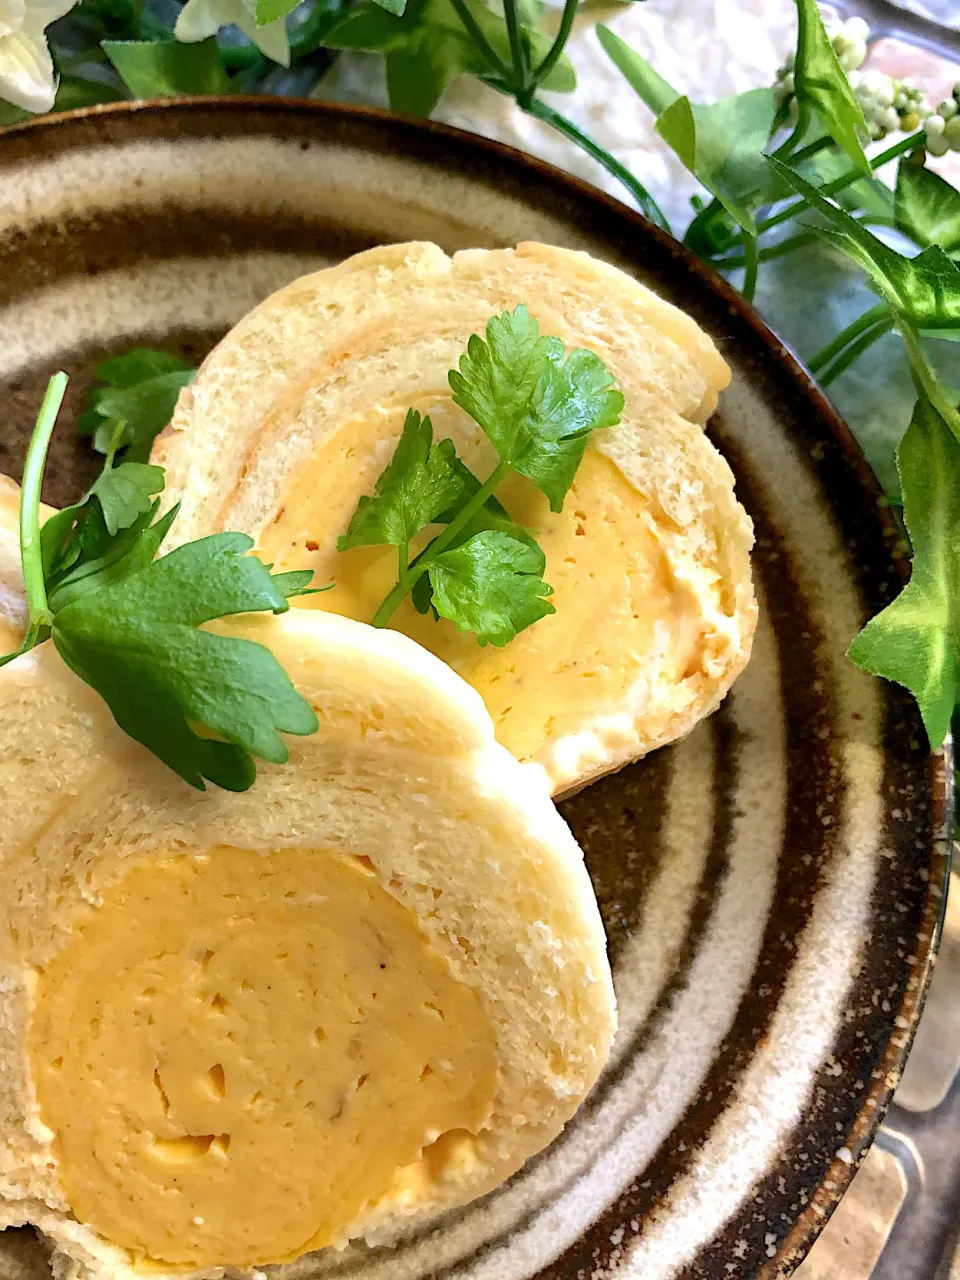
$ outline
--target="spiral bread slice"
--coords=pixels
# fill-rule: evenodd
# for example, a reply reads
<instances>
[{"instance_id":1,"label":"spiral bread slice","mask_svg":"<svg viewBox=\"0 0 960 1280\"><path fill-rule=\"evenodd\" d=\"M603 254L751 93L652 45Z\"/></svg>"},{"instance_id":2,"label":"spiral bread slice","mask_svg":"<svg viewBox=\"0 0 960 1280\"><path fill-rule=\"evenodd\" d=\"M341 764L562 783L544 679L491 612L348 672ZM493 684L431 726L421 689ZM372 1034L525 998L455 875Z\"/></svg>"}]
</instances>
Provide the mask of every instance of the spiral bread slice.
<instances>
[{"instance_id":1,"label":"spiral bread slice","mask_svg":"<svg viewBox=\"0 0 960 1280\"><path fill-rule=\"evenodd\" d=\"M34 1223L60 1250L60 1270L131 1278L146 1270L182 1274L282 1261L463 1202L488 1191L556 1136L594 1082L607 1056L616 1021L602 924L581 853L542 783L498 745L482 701L451 669L403 636L321 612L292 612L280 618L247 616L216 627L269 645L318 714L320 733L290 741L290 764L263 767L249 793L194 792L118 729L99 698L69 671L49 642L0 669L0 863L5 887L0 912L0 1225Z\"/></svg>"},{"instance_id":2,"label":"spiral bread slice","mask_svg":"<svg viewBox=\"0 0 960 1280\"><path fill-rule=\"evenodd\" d=\"M475 474L488 475L495 460L477 425L452 403L447 377L468 340L492 315L526 302L544 332L596 352L612 372L627 402L620 426L595 432L560 516L528 481L513 475L497 493L512 516L530 529L545 550L555 612L500 649L482 647L451 623L420 616L408 600L390 622L441 657L481 693L494 720L498 739L519 759L541 765L555 794L565 793L689 731L716 707L748 659L757 614L749 563L753 527L735 497L731 470L702 431L730 374L714 345L693 320L617 269L576 252L527 243L514 250L465 250L451 258L432 244L381 247L295 282L256 307L216 348L180 399L173 422L155 445L153 460L167 468L168 492L183 503L173 537L180 542L229 527L253 534L263 555L281 568L311 566L334 590L299 602L369 621L395 579L396 552L368 546L337 554L336 539L392 454L408 408L431 414L437 439L449 435Z\"/></svg>"}]
</instances>

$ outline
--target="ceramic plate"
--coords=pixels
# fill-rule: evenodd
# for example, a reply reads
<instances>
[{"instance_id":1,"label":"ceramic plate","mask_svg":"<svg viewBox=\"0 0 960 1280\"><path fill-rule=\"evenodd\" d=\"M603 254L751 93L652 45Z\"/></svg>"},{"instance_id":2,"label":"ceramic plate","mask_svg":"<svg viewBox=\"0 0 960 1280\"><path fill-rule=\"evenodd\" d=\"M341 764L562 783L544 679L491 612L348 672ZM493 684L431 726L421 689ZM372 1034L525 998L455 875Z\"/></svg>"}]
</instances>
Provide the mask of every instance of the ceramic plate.
<instances>
[{"instance_id":1,"label":"ceramic plate","mask_svg":"<svg viewBox=\"0 0 960 1280\"><path fill-rule=\"evenodd\" d=\"M762 614L752 662L719 712L682 742L592 786L561 807L584 848L606 923L622 1018L613 1061L563 1137L494 1195L401 1237L393 1248L315 1254L284 1270L299 1278L355 1276L356 1280L659 1280L675 1276L725 1280L782 1275L801 1257L848 1183L895 1087L911 1039L937 941L947 862L947 765L928 756L920 718L907 695L858 671L843 656L852 636L899 588L898 533L848 432L788 352L730 289L677 245L612 200L520 154L445 128L318 104L228 99L96 110L10 129L0 139L0 467L18 476L26 436L50 372L62 366L72 375L69 410L77 411L100 359L144 342L199 357L257 301L299 275L386 240L433 239L448 251L535 239L589 251L633 274L694 315L716 340L735 373L709 432L729 460L758 534L754 563ZM96 464L62 431L45 497L61 504L76 495ZM12 1232L3 1244L22 1275L42 1254Z\"/></svg>"}]
</instances>

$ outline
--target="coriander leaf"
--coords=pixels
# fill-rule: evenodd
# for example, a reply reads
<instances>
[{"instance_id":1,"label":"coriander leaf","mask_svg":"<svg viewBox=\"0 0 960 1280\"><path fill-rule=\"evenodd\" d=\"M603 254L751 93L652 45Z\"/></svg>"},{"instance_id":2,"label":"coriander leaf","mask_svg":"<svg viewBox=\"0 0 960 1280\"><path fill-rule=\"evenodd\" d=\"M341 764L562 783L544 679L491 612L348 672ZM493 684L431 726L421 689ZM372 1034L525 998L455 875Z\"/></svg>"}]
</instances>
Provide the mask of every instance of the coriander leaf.
<instances>
[{"instance_id":1,"label":"coriander leaf","mask_svg":"<svg viewBox=\"0 0 960 1280\"><path fill-rule=\"evenodd\" d=\"M332 589L332 583L320 588L312 588L310 584L315 576L311 569L290 571L271 575L273 583L286 599L313 594L319 594Z\"/></svg>"},{"instance_id":2,"label":"coriander leaf","mask_svg":"<svg viewBox=\"0 0 960 1280\"><path fill-rule=\"evenodd\" d=\"M168 531L178 513L178 507L173 507L157 520L160 503L158 499L149 511L111 540L104 534L103 542L83 548L83 558L50 580L50 603L55 612L88 592L119 581L153 562Z\"/></svg>"},{"instance_id":3,"label":"coriander leaf","mask_svg":"<svg viewBox=\"0 0 960 1280\"><path fill-rule=\"evenodd\" d=\"M187 362L165 352L136 349L126 355L103 362L96 371L96 376L105 386L94 387L88 399L88 408L78 417L77 428L80 433L94 435L94 447L107 454L118 428L124 426L119 446L127 449L127 461L146 461L155 437L170 422L181 390L193 380L197 370Z\"/></svg>"},{"instance_id":4,"label":"coriander leaf","mask_svg":"<svg viewBox=\"0 0 960 1280\"><path fill-rule=\"evenodd\" d=\"M169 352L147 348L133 348L122 356L112 357L100 363L95 370L96 378L108 386L116 388L130 388L167 374L185 374L192 377L196 372L195 367L183 358Z\"/></svg>"},{"instance_id":5,"label":"coriander leaf","mask_svg":"<svg viewBox=\"0 0 960 1280\"><path fill-rule=\"evenodd\" d=\"M644 103L659 117L680 95L646 61L609 28L602 24L597 24L596 33L601 46Z\"/></svg>"},{"instance_id":6,"label":"coriander leaf","mask_svg":"<svg viewBox=\"0 0 960 1280\"><path fill-rule=\"evenodd\" d=\"M53 640L64 661L105 699L120 726L193 786L203 790L205 778L229 790L245 790L256 777L251 755L284 764L289 753L278 733L309 734L317 731L317 718L270 651L253 641L197 630L205 622L243 612L270 610L281 613L289 607L283 592L260 561L245 554L254 544L246 535L225 532L183 546L116 582L102 585L54 612ZM195 732L194 724L214 737Z\"/></svg>"},{"instance_id":7,"label":"coriander leaf","mask_svg":"<svg viewBox=\"0 0 960 1280\"><path fill-rule=\"evenodd\" d=\"M122 528L127 528L142 514L151 510L154 496L164 490L164 471L161 467L139 463L124 462L119 465L105 467L89 492L99 501L107 531L111 538Z\"/></svg>"},{"instance_id":8,"label":"coriander leaf","mask_svg":"<svg viewBox=\"0 0 960 1280\"><path fill-rule=\"evenodd\" d=\"M229 91L229 82L216 39L211 38L195 43L185 43L173 40L161 41L103 41L102 48L135 98L145 99L170 96L223 94Z\"/></svg>"},{"instance_id":9,"label":"coriander leaf","mask_svg":"<svg viewBox=\"0 0 960 1280\"><path fill-rule=\"evenodd\" d=\"M425 615L432 610L436 621L440 615L432 608L433 588L428 574L423 574L415 583L411 591L411 600L418 613Z\"/></svg>"},{"instance_id":10,"label":"coriander leaf","mask_svg":"<svg viewBox=\"0 0 960 1280\"><path fill-rule=\"evenodd\" d=\"M895 218L897 227L922 247L937 245L951 257L960 253L960 192L937 174L907 157L903 157L898 167L895 201Z\"/></svg>"},{"instance_id":11,"label":"coriander leaf","mask_svg":"<svg viewBox=\"0 0 960 1280\"><path fill-rule=\"evenodd\" d=\"M764 149L770 135L775 108L773 90L760 87L710 105L693 105L687 97L679 97L657 118L657 131L679 157L687 169L695 175L748 234L756 234L754 216L745 201L764 184L767 171Z\"/></svg>"},{"instance_id":12,"label":"coriander leaf","mask_svg":"<svg viewBox=\"0 0 960 1280\"><path fill-rule=\"evenodd\" d=\"M495 496L490 495L481 509L469 519L450 546L456 546L469 539L476 533L488 530L501 532L535 549L539 555L543 554L533 535L513 519ZM481 481L457 458L457 475L463 487L464 503L481 490ZM454 506L437 515L437 522L448 524L458 515L459 506ZM540 569L541 573L545 564L545 556Z\"/></svg>"},{"instance_id":13,"label":"coriander leaf","mask_svg":"<svg viewBox=\"0 0 960 1280\"><path fill-rule=\"evenodd\" d=\"M932 748L939 748L947 734L955 705L960 699L960 445L934 406L921 394L910 425L898 448L897 464L903 498L904 518L913 548L912 580L895 601L867 624L850 646L849 657L863 669L906 686L916 696Z\"/></svg>"},{"instance_id":14,"label":"coriander leaf","mask_svg":"<svg viewBox=\"0 0 960 1280\"><path fill-rule=\"evenodd\" d=\"M542 558L529 546L499 532L480 532L457 548L445 551L429 563L428 571L432 590L432 604L437 613L453 622L461 630L474 632L481 646L491 643L497 646L504 646L519 632L556 610L546 598L553 589L541 579Z\"/></svg>"},{"instance_id":15,"label":"coriander leaf","mask_svg":"<svg viewBox=\"0 0 960 1280\"><path fill-rule=\"evenodd\" d=\"M468 495L452 441L448 439L434 445L431 420L411 409L407 414L400 439L391 460L376 482L374 496L361 498L345 534L338 539L338 551L344 551L357 546L387 544L405 548L421 529L434 522L446 508L459 504Z\"/></svg>"},{"instance_id":16,"label":"coriander leaf","mask_svg":"<svg viewBox=\"0 0 960 1280\"><path fill-rule=\"evenodd\" d=\"M867 139L868 131L863 112L836 54L815 0L796 0L798 12L798 35L794 74L796 101L813 109L823 127L867 178L873 175L861 141Z\"/></svg>"},{"instance_id":17,"label":"coriander leaf","mask_svg":"<svg viewBox=\"0 0 960 1280\"><path fill-rule=\"evenodd\" d=\"M552 511L560 511L593 429L617 424L624 402L621 393L613 387L613 377L596 355L583 349L574 350L565 360L562 341L539 335L539 325L522 303L514 312L491 318L486 327L486 342L474 333L456 371L450 371L449 380L455 402L476 420L497 450L502 462L530 479L549 499Z\"/></svg>"},{"instance_id":18,"label":"coriander leaf","mask_svg":"<svg viewBox=\"0 0 960 1280\"><path fill-rule=\"evenodd\" d=\"M818 234L841 249L861 265L896 311L914 325L929 330L960 328L960 268L949 259L938 244L931 244L913 258L907 258L886 245L860 223L826 199L819 190L794 171L771 156L769 162L783 178L833 225L830 229L814 228Z\"/></svg>"}]
</instances>

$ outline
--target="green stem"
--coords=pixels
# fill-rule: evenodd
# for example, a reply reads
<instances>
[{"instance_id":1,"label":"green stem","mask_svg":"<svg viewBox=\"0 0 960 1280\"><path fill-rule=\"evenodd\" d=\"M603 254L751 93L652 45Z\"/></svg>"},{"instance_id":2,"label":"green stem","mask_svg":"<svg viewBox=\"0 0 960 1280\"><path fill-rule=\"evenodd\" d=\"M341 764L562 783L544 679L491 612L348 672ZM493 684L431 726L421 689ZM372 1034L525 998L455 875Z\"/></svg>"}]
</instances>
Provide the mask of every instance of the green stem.
<instances>
[{"instance_id":1,"label":"green stem","mask_svg":"<svg viewBox=\"0 0 960 1280\"><path fill-rule=\"evenodd\" d=\"M797 123L790 135L781 146L773 152L773 156L785 161L792 156L795 150L803 139L809 127L810 111L808 104L804 103L799 106Z\"/></svg>"},{"instance_id":2,"label":"green stem","mask_svg":"<svg viewBox=\"0 0 960 1280\"><path fill-rule=\"evenodd\" d=\"M566 45L572 31L578 6L580 0L565 0L564 6L559 27L552 46L533 74L533 82L534 88L542 83L550 74L563 54Z\"/></svg>"},{"instance_id":3,"label":"green stem","mask_svg":"<svg viewBox=\"0 0 960 1280\"><path fill-rule=\"evenodd\" d=\"M462 23L495 74L507 83L511 82L509 71L486 37L464 0L452 0L453 5Z\"/></svg>"},{"instance_id":4,"label":"green stem","mask_svg":"<svg viewBox=\"0 0 960 1280\"><path fill-rule=\"evenodd\" d=\"M537 98L533 98L527 102L518 104L529 114L543 121L574 142L622 183L637 202L641 210L648 219L669 233L671 229L666 218L653 198L631 172L593 139L582 131L568 119Z\"/></svg>"},{"instance_id":5,"label":"green stem","mask_svg":"<svg viewBox=\"0 0 960 1280\"><path fill-rule=\"evenodd\" d=\"M759 250L758 258L760 263L764 263L786 255L795 250L818 241L819 237L811 231L788 238L774 245ZM735 257L717 259L715 265L718 269L729 270L746 266L746 258L743 254Z\"/></svg>"},{"instance_id":6,"label":"green stem","mask_svg":"<svg viewBox=\"0 0 960 1280\"><path fill-rule=\"evenodd\" d=\"M501 461L481 487L447 526L410 565L401 564L398 582L382 602L375 614L371 624L377 627L385 627L403 600L429 566L429 562L446 550L472 519L482 508L511 469L508 463Z\"/></svg>"},{"instance_id":7,"label":"green stem","mask_svg":"<svg viewBox=\"0 0 960 1280\"><path fill-rule=\"evenodd\" d=\"M52 376L45 394L26 456L20 502L20 538L21 560L30 619L30 631L35 641L37 632L52 621L46 590L43 565L39 515L42 482L49 444L64 397L68 381L67 374L60 372Z\"/></svg>"},{"instance_id":8,"label":"green stem","mask_svg":"<svg viewBox=\"0 0 960 1280\"><path fill-rule=\"evenodd\" d=\"M816 141L801 149L791 156L791 164L795 166L815 156L821 152L833 146L833 139L828 136L824 136Z\"/></svg>"},{"instance_id":9,"label":"green stem","mask_svg":"<svg viewBox=\"0 0 960 1280\"><path fill-rule=\"evenodd\" d=\"M934 370L928 362L923 352L918 335L909 323L905 323L898 317L897 326L906 345L915 381L924 391L929 399L955 436L960 442L960 414L950 398L941 389Z\"/></svg>"},{"instance_id":10,"label":"green stem","mask_svg":"<svg viewBox=\"0 0 960 1280\"><path fill-rule=\"evenodd\" d=\"M893 159L917 149L924 143L926 135L921 131L902 140L871 160L871 168L875 171ZM792 218L808 205L805 197L799 197L777 213L759 223L757 229L760 234ZM829 198L865 176L859 169L851 170L819 188L821 195Z\"/></svg>"},{"instance_id":11,"label":"green stem","mask_svg":"<svg viewBox=\"0 0 960 1280\"><path fill-rule=\"evenodd\" d=\"M822 388L828 386L844 372L871 346L893 328L894 324L893 318L888 315L880 321L864 331L858 339L850 344L826 370L818 375L818 380Z\"/></svg>"},{"instance_id":12,"label":"green stem","mask_svg":"<svg viewBox=\"0 0 960 1280\"><path fill-rule=\"evenodd\" d=\"M518 87L518 98L527 97L531 91L530 68L526 47L523 40L517 10L516 0L504 0L504 13L510 46L515 82Z\"/></svg>"},{"instance_id":13,"label":"green stem","mask_svg":"<svg viewBox=\"0 0 960 1280\"><path fill-rule=\"evenodd\" d=\"M757 236L747 236L744 241L745 275L741 291L745 299L752 303L755 296L758 275L759 261L759 254Z\"/></svg>"},{"instance_id":14,"label":"green stem","mask_svg":"<svg viewBox=\"0 0 960 1280\"><path fill-rule=\"evenodd\" d=\"M808 362L808 369L815 374L828 365L853 341L866 331L890 315L888 307L885 303L879 303L861 316L843 330Z\"/></svg>"}]
</instances>

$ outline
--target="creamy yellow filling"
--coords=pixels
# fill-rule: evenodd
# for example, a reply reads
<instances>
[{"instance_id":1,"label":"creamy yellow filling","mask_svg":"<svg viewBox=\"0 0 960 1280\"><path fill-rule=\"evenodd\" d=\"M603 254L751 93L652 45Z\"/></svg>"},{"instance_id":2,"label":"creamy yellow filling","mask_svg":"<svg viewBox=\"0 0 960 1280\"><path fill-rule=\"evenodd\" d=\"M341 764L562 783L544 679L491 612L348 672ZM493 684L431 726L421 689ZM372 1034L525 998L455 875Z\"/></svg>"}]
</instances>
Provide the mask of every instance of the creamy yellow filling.
<instances>
[{"instance_id":1,"label":"creamy yellow filling","mask_svg":"<svg viewBox=\"0 0 960 1280\"><path fill-rule=\"evenodd\" d=\"M469 1166L472 1137L487 1121L496 1080L495 1036L477 993L457 980L420 930L414 914L383 890L368 861L327 851L281 850L267 856L231 846L200 856L183 854L135 864L74 924L69 939L37 979L28 1050L42 1118L53 1131L62 1185L74 1214L147 1267L245 1266L286 1259L331 1242L368 1206L426 1195L436 1179L461 1175Z\"/></svg>"},{"instance_id":2,"label":"creamy yellow filling","mask_svg":"<svg viewBox=\"0 0 960 1280\"><path fill-rule=\"evenodd\" d=\"M493 718L499 740L520 760L532 759L545 741L581 731L597 713L620 710L639 676L656 664L665 683L681 679L698 663L699 610L692 592L674 577L643 498L609 459L592 447L587 451L560 515L551 514L547 500L526 478L511 476L497 494L513 518L532 531L547 555L546 580L553 586L556 614L539 621L502 648L480 647L472 635L459 632L452 623L419 615L407 600L389 623L442 658L481 693ZM309 566L334 589L293 601L297 605L324 609L368 622L396 579L397 555L393 548L357 548L343 554L336 552L336 537L345 531L360 496L370 492L399 435L404 413L398 408L347 422L330 433L287 491L283 507L259 540L264 557L282 569ZM451 405L438 408L435 401L416 407L432 412L436 439L450 435L475 473L486 477L495 461L474 425Z\"/></svg>"}]
</instances>

